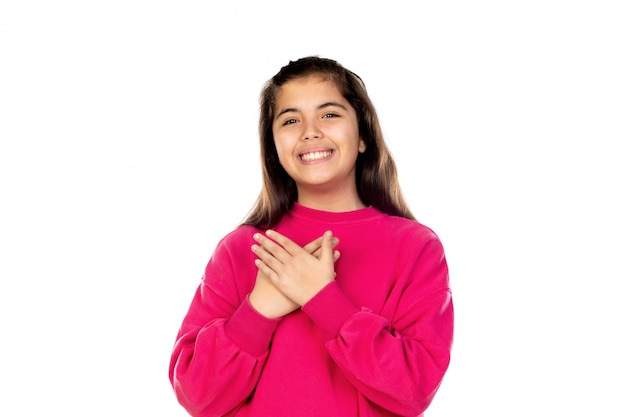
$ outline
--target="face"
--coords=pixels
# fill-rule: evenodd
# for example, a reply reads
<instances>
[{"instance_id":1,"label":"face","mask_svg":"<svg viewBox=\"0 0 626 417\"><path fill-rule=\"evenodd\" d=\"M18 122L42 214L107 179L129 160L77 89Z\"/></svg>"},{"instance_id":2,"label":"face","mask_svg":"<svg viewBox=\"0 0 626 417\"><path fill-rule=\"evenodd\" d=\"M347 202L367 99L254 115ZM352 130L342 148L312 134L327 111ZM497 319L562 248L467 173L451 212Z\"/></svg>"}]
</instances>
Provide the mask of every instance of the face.
<instances>
[{"instance_id":1,"label":"face","mask_svg":"<svg viewBox=\"0 0 626 417\"><path fill-rule=\"evenodd\" d=\"M296 183L300 200L303 193L313 193L317 191L356 194L356 183L355 166L358 153L365 151L365 144L359 135L357 114L353 108L342 95L333 82L317 77L308 77L291 80L283 85L276 96L275 117L272 125L275 144L281 165Z\"/></svg>"}]
</instances>

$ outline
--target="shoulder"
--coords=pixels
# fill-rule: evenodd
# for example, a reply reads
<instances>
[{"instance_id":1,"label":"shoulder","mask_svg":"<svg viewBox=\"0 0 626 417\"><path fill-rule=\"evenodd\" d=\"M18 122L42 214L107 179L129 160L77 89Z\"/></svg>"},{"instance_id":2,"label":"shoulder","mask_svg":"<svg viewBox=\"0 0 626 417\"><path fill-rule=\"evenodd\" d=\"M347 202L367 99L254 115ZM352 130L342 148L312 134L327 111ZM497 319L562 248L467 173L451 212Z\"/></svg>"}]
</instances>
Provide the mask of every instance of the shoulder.
<instances>
[{"instance_id":1,"label":"shoulder","mask_svg":"<svg viewBox=\"0 0 626 417\"><path fill-rule=\"evenodd\" d=\"M391 248L396 257L408 263L419 260L421 262L431 259L439 262L446 257L444 246L436 232L430 227L418 221L395 216L386 216L380 225L382 230L379 231L380 240L386 242L388 248Z\"/></svg>"},{"instance_id":2,"label":"shoulder","mask_svg":"<svg viewBox=\"0 0 626 417\"><path fill-rule=\"evenodd\" d=\"M246 253L254 242L252 236L259 230L249 225L241 225L223 237L218 243L215 250L215 254L231 255L245 249Z\"/></svg>"},{"instance_id":3,"label":"shoulder","mask_svg":"<svg viewBox=\"0 0 626 417\"><path fill-rule=\"evenodd\" d=\"M418 221L396 216L385 215L381 217L381 226L391 234L393 238L406 243L410 242L414 244L418 243L423 244L430 242L436 242L440 244L439 236L428 226Z\"/></svg>"}]
</instances>

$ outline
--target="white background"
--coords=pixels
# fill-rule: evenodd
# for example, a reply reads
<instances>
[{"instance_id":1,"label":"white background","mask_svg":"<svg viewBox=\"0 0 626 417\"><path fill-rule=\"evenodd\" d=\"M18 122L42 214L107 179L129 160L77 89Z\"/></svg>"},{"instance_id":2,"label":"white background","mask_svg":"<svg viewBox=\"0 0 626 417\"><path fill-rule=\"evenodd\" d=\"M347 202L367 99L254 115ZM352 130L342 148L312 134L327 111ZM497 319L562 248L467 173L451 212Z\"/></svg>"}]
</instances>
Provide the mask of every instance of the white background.
<instances>
[{"instance_id":1,"label":"white background","mask_svg":"<svg viewBox=\"0 0 626 417\"><path fill-rule=\"evenodd\" d=\"M337 2L239 2L118 0L104 1L2 1L0 14L0 416L185 416L169 385L167 374L173 340L216 242L243 219L261 189L257 139L258 96L264 82L290 60L311 54L333 58L361 75L378 110L388 144L399 167L401 184L416 216L439 234L447 251L456 306L456 333L451 367L427 416L520 416L623 415L626 360L624 289L626 276L625 168L626 114L626 3L618 1L537 1Z\"/></svg>"}]
</instances>

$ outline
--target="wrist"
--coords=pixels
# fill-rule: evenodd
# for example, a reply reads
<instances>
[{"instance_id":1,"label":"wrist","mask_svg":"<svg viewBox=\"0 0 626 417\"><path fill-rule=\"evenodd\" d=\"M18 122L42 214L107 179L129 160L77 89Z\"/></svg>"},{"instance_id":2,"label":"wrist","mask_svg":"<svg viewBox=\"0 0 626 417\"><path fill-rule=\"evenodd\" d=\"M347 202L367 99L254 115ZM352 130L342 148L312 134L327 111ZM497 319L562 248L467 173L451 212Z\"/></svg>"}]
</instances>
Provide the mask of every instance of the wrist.
<instances>
[{"instance_id":1,"label":"wrist","mask_svg":"<svg viewBox=\"0 0 626 417\"><path fill-rule=\"evenodd\" d=\"M273 303L265 297L260 296L253 290L248 297L250 305L257 313L269 319L274 319L281 318L285 313L281 311L276 307L276 303Z\"/></svg>"}]
</instances>

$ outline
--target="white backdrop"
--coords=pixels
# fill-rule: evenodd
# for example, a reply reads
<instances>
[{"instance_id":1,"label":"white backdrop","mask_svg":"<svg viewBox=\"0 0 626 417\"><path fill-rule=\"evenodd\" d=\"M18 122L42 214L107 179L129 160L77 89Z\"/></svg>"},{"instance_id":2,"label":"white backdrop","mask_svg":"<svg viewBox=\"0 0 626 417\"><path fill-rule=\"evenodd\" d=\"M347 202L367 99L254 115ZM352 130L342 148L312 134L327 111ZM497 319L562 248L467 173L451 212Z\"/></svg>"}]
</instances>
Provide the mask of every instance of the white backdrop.
<instances>
[{"instance_id":1,"label":"white backdrop","mask_svg":"<svg viewBox=\"0 0 626 417\"><path fill-rule=\"evenodd\" d=\"M399 167L402 187L416 216L439 233L447 252L456 306L456 336L451 367L427 416L624 415L625 325L626 233L624 191L626 180L626 3L618 1L479 1L397 2L363 1L345 6L339 2L237 2L120 0L104 2L25 1L0 4L0 416L186 416L174 397L166 374L176 332L216 242L243 219L261 187L257 139L258 96L264 82L289 60L312 54L333 58L361 75L378 110L389 146Z\"/></svg>"}]
</instances>

